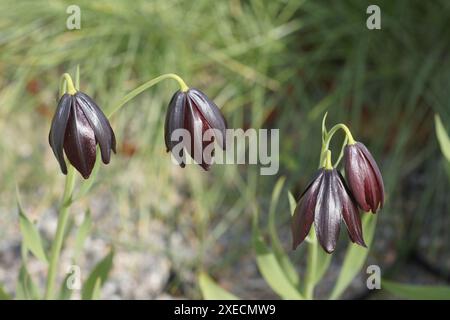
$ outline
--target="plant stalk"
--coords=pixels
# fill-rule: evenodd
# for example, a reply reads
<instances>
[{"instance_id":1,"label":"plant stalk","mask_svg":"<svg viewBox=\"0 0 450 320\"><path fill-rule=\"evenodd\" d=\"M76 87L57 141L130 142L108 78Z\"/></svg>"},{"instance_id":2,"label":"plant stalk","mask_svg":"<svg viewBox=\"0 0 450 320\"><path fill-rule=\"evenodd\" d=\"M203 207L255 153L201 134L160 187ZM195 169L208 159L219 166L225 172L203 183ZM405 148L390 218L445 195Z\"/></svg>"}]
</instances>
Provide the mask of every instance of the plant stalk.
<instances>
[{"instance_id":1,"label":"plant stalk","mask_svg":"<svg viewBox=\"0 0 450 320\"><path fill-rule=\"evenodd\" d=\"M58 218L57 227L55 238L52 245L48 272L47 279L46 291L44 296L46 300L54 298L54 290L57 273L59 259L64 238L65 231L69 215L69 211L71 203L71 199L74 187L75 177L75 171L73 166L69 164L68 167L68 172L66 178L62 202Z\"/></svg>"}]
</instances>

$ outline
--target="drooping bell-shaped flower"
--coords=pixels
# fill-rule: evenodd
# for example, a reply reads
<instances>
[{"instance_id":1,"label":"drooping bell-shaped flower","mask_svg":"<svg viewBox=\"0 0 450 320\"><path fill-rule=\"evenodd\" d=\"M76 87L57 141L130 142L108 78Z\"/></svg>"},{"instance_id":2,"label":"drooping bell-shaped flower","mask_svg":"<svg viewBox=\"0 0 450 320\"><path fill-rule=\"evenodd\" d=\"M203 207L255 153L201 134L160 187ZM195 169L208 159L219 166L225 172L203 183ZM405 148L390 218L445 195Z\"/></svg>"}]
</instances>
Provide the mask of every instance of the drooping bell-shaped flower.
<instances>
[{"instance_id":1,"label":"drooping bell-shaped flower","mask_svg":"<svg viewBox=\"0 0 450 320\"><path fill-rule=\"evenodd\" d=\"M195 88L190 88L185 91L181 90L177 91L173 96L169 104L165 122L165 143L167 150L172 153L180 166L184 167L186 163L186 158L184 152L185 149L190 155L204 170L208 170L212 163L214 155L214 140L224 151L226 143L226 122L219 108L205 94Z\"/></svg>"},{"instance_id":2,"label":"drooping bell-shaped flower","mask_svg":"<svg viewBox=\"0 0 450 320\"><path fill-rule=\"evenodd\" d=\"M72 94L67 92L60 98L51 126L49 137L49 143L58 161L63 173L67 175L67 168L64 157L63 149L69 161L81 174L85 179L89 178L95 163L96 155L96 145L99 144L103 163L108 164L110 160L111 149L116 153L116 142L114 133L108 120L101 110L97 105L89 96L82 92L77 91Z\"/></svg>"},{"instance_id":3,"label":"drooping bell-shaped flower","mask_svg":"<svg viewBox=\"0 0 450 320\"><path fill-rule=\"evenodd\" d=\"M332 253L335 249L339 235L341 222L344 220L351 241L365 247L360 216L357 206L340 173L335 168L320 168L315 176L301 196L294 213L291 226L293 237L293 249L303 242L308 234L313 223L319 243L327 253Z\"/></svg>"},{"instance_id":4,"label":"drooping bell-shaped flower","mask_svg":"<svg viewBox=\"0 0 450 320\"><path fill-rule=\"evenodd\" d=\"M384 202L384 185L381 173L373 157L367 148L360 142L346 145L344 154L345 168L345 173L348 183L348 185L359 207L366 212L371 211L372 213L376 213L378 209L382 207Z\"/></svg>"}]
</instances>

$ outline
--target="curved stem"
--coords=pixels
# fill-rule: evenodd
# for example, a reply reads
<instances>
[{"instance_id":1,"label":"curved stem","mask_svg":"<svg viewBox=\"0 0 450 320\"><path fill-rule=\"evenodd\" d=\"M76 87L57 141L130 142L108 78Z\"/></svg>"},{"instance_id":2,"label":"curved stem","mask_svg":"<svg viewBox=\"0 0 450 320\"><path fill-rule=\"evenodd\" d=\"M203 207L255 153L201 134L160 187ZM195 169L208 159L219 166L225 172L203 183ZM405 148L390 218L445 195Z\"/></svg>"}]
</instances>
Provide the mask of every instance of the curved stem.
<instances>
[{"instance_id":1,"label":"curved stem","mask_svg":"<svg viewBox=\"0 0 450 320\"><path fill-rule=\"evenodd\" d=\"M64 79L67 85L67 93L71 94L72 95L76 93L76 90L71 77L68 73L64 73L61 78L62 79Z\"/></svg>"},{"instance_id":2,"label":"curved stem","mask_svg":"<svg viewBox=\"0 0 450 320\"><path fill-rule=\"evenodd\" d=\"M319 167L320 168L324 166L325 156L326 156L326 152L329 148L329 145L334 134L339 130L343 130L346 134L346 138L343 146L342 149L344 148L346 144L350 144L351 145L356 143L348 127L344 124L340 123L332 127L328 133L327 133L325 138L322 142L322 147L320 156ZM338 164L342 156L340 155L338 160L336 164ZM342 154L342 150L341 153Z\"/></svg>"},{"instance_id":3,"label":"curved stem","mask_svg":"<svg viewBox=\"0 0 450 320\"><path fill-rule=\"evenodd\" d=\"M119 110L128 102L141 93L147 89L155 85L161 81L167 79L174 79L179 83L181 91L185 92L189 90L189 88L183 80L182 78L175 74L169 73L170 74L165 74L152 79L141 85L126 95L113 109L107 116L109 118L111 117Z\"/></svg>"},{"instance_id":4,"label":"curved stem","mask_svg":"<svg viewBox=\"0 0 450 320\"><path fill-rule=\"evenodd\" d=\"M346 136L343 143L341 147L341 150L339 156L334 165L334 167L337 167L338 166L340 162L343 157L344 153L344 149L348 142L348 137Z\"/></svg>"},{"instance_id":5,"label":"curved stem","mask_svg":"<svg viewBox=\"0 0 450 320\"><path fill-rule=\"evenodd\" d=\"M326 141L327 145L327 149L334 134L340 129L342 129L345 133L348 139L348 144L354 144L356 143L348 127L344 124L340 123L332 127L328 133Z\"/></svg>"},{"instance_id":6,"label":"curved stem","mask_svg":"<svg viewBox=\"0 0 450 320\"><path fill-rule=\"evenodd\" d=\"M63 241L66 227L69 215L69 210L71 203L71 199L74 187L75 177L75 172L74 167L69 164L68 167L68 172L66 178L65 185L62 202L58 218L57 228L54 241L51 249L50 260L47 278L47 283L45 295L45 299L54 299L54 289L58 266L59 259Z\"/></svg>"}]
</instances>

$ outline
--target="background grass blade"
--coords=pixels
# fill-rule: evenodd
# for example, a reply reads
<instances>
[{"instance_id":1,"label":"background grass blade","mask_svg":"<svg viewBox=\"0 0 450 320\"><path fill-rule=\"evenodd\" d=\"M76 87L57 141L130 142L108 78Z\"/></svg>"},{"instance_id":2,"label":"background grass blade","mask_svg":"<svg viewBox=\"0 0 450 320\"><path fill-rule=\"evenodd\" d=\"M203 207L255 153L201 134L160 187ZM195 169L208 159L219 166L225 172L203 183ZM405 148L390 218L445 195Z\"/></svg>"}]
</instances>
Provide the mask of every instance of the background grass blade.
<instances>
[{"instance_id":1,"label":"background grass blade","mask_svg":"<svg viewBox=\"0 0 450 320\"><path fill-rule=\"evenodd\" d=\"M17 188L17 203L19 215L19 225L21 233L23 237L23 245L32 252L35 257L44 262L48 264L48 260L44 249L43 244L41 237L37 228L27 217L23 211L20 201L19 194Z\"/></svg>"},{"instance_id":2,"label":"background grass blade","mask_svg":"<svg viewBox=\"0 0 450 320\"><path fill-rule=\"evenodd\" d=\"M201 293L204 299L209 300L238 300L239 298L221 287L210 277L205 272L201 272L198 277L198 281Z\"/></svg>"},{"instance_id":3,"label":"background grass blade","mask_svg":"<svg viewBox=\"0 0 450 320\"><path fill-rule=\"evenodd\" d=\"M85 282L82 289L82 300L91 300L94 296L96 284L99 278L101 286L106 280L109 273L112 268L114 252L112 248L111 250L94 268Z\"/></svg>"},{"instance_id":4,"label":"background grass blade","mask_svg":"<svg viewBox=\"0 0 450 320\"><path fill-rule=\"evenodd\" d=\"M278 295L284 299L302 299L304 298L291 282L277 259L275 254L265 243L259 230L257 223L256 213L253 224L252 241L255 252L257 265L260 272L268 284Z\"/></svg>"},{"instance_id":5,"label":"background grass blade","mask_svg":"<svg viewBox=\"0 0 450 320\"><path fill-rule=\"evenodd\" d=\"M361 269L365 262L370 249L376 226L377 218L377 214L367 213L363 213L362 223L363 225L363 232L367 247L366 248L350 243L347 250L341 270L335 285L329 299L337 299L341 295Z\"/></svg>"},{"instance_id":6,"label":"background grass blade","mask_svg":"<svg viewBox=\"0 0 450 320\"><path fill-rule=\"evenodd\" d=\"M382 282L382 289L387 291L399 298L403 298L419 300L450 300L450 286L442 286L420 285L416 285L404 284L390 281L383 279Z\"/></svg>"},{"instance_id":7,"label":"background grass blade","mask_svg":"<svg viewBox=\"0 0 450 320\"><path fill-rule=\"evenodd\" d=\"M436 133L442 152L447 160L448 161L450 162L450 139L447 132L446 131L439 115L437 113L435 116L435 125Z\"/></svg>"}]
</instances>

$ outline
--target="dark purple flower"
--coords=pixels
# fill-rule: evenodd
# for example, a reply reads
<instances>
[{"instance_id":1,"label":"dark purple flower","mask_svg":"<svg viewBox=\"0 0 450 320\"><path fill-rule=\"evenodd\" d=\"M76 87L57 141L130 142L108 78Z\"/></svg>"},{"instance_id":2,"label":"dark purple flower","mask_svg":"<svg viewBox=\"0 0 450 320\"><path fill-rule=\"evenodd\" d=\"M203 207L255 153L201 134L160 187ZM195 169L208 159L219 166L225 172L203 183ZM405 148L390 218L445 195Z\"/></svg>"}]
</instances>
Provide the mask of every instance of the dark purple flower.
<instances>
[{"instance_id":1,"label":"dark purple flower","mask_svg":"<svg viewBox=\"0 0 450 320\"><path fill-rule=\"evenodd\" d=\"M347 145L345 148L345 173L349 187L359 207L366 212L370 211L374 213L383 206L384 200L384 189L383 180L379 169L373 157L366 147L361 142L355 142L357 143Z\"/></svg>"},{"instance_id":2,"label":"dark purple flower","mask_svg":"<svg viewBox=\"0 0 450 320\"><path fill-rule=\"evenodd\" d=\"M116 151L116 142L114 133L108 120L96 103L87 95L79 91L73 94L66 93L61 97L52 122L49 137L49 143L58 161L63 173L67 175L67 168L64 157L63 149L69 161L81 174L86 180L90 175L96 160L96 144L99 144L101 152L102 160L105 164L109 164L111 150Z\"/></svg>"},{"instance_id":3,"label":"dark purple flower","mask_svg":"<svg viewBox=\"0 0 450 320\"><path fill-rule=\"evenodd\" d=\"M165 142L167 150L172 152L177 159L181 167L185 167L186 161L183 149L187 151L191 156L203 169L208 170L212 162L212 157L208 157L204 155L205 148L216 141L222 149L225 149L226 128L227 128L226 122L219 108L202 92L193 88L191 88L186 91L177 91L173 96L169 104L165 122ZM184 141L175 131L180 129L188 135ZM175 154L174 148L182 142L180 154ZM214 149L212 149L211 156L213 156ZM210 137L206 137L209 133ZM207 135L204 134L208 131Z\"/></svg>"},{"instance_id":4,"label":"dark purple flower","mask_svg":"<svg viewBox=\"0 0 450 320\"><path fill-rule=\"evenodd\" d=\"M294 213L291 226L293 237L293 249L303 242L309 232L313 221L319 243L327 253L331 253L335 250L340 230L341 220L343 219L347 228L351 241L360 245L366 247L363 237L361 221L358 209L349 191L341 174L335 169L329 169L321 168L301 196Z\"/></svg>"}]
</instances>

